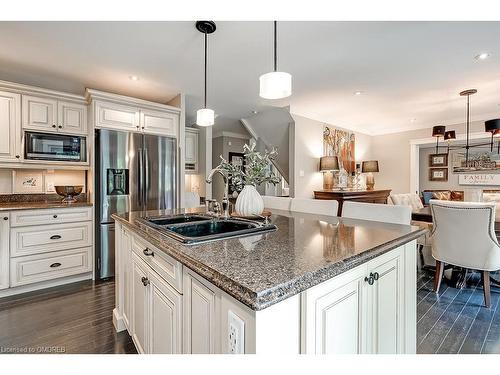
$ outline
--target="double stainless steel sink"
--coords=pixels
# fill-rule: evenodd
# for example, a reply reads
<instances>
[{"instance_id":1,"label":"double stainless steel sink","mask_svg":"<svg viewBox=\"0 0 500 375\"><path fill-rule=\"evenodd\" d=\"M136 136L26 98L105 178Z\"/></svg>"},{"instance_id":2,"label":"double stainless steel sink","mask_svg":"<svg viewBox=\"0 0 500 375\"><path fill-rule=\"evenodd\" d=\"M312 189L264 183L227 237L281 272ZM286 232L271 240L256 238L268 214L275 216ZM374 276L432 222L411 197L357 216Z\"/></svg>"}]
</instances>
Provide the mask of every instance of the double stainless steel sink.
<instances>
[{"instance_id":1,"label":"double stainless steel sink","mask_svg":"<svg viewBox=\"0 0 500 375\"><path fill-rule=\"evenodd\" d=\"M147 224L173 238L185 244L192 244L234 237L239 237L272 231L277 229L276 225L264 222L235 218L224 219L202 214L183 214L158 217L150 217L143 219Z\"/></svg>"}]
</instances>

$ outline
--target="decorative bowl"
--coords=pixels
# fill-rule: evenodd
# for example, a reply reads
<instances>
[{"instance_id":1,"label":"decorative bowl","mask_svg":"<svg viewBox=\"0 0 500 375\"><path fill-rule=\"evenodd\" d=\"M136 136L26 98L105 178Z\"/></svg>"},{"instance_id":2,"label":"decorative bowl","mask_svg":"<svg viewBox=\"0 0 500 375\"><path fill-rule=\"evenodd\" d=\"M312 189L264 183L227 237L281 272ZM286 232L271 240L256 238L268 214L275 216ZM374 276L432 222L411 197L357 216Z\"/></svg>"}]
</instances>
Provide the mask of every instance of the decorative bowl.
<instances>
[{"instance_id":1,"label":"decorative bowl","mask_svg":"<svg viewBox=\"0 0 500 375\"><path fill-rule=\"evenodd\" d=\"M65 198L61 201L67 203L72 203L78 201L74 198L79 195L80 195L83 189L83 186L73 186L67 185L69 186L55 186L56 193Z\"/></svg>"}]
</instances>

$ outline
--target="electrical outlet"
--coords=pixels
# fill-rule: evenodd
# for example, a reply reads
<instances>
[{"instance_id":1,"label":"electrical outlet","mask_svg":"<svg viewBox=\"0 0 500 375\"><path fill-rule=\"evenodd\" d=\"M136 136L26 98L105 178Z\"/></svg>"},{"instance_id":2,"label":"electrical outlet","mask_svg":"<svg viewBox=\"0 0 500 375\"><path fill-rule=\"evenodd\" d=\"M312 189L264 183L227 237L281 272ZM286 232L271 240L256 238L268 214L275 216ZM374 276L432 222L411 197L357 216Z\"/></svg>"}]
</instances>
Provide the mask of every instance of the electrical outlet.
<instances>
[{"instance_id":1,"label":"electrical outlet","mask_svg":"<svg viewBox=\"0 0 500 375\"><path fill-rule=\"evenodd\" d=\"M244 321L239 318L236 314L231 311L228 311L228 337L227 335L228 343L228 354L244 354Z\"/></svg>"}]
</instances>

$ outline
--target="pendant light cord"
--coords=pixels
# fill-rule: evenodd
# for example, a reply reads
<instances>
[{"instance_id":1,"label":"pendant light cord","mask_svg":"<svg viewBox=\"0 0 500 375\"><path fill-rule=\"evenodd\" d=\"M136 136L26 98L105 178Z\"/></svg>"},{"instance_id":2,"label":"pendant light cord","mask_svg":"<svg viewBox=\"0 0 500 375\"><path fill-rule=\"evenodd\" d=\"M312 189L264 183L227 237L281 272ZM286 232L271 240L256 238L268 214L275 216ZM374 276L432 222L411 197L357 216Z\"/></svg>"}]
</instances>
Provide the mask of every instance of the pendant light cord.
<instances>
[{"instance_id":1,"label":"pendant light cord","mask_svg":"<svg viewBox=\"0 0 500 375\"><path fill-rule=\"evenodd\" d=\"M274 70L276 73L277 69L277 21L274 21Z\"/></svg>"},{"instance_id":2,"label":"pendant light cord","mask_svg":"<svg viewBox=\"0 0 500 375\"><path fill-rule=\"evenodd\" d=\"M205 41L204 60L204 108L207 108L207 32L204 33Z\"/></svg>"},{"instance_id":3,"label":"pendant light cord","mask_svg":"<svg viewBox=\"0 0 500 375\"><path fill-rule=\"evenodd\" d=\"M469 108L470 102L470 95L467 95L467 109L466 113L467 117L466 124L466 161L466 167L468 166L469 150L469 130L470 112Z\"/></svg>"}]
</instances>

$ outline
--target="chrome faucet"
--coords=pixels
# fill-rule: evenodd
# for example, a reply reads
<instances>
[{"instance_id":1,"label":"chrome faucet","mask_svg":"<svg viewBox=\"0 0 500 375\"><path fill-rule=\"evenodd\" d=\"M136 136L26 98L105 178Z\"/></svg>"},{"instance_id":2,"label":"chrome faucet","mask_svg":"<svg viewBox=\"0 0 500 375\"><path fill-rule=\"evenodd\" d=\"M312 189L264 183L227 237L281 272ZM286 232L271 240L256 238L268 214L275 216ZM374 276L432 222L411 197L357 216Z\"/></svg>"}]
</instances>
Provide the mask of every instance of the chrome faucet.
<instances>
[{"instance_id":1,"label":"chrome faucet","mask_svg":"<svg viewBox=\"0 0 500 375\"><path fill-rule=\"evenodd\" d=\"M229 192L228 194L229 188L229 177L227 171L224 170L219 168L215 168L210 171L206 179L207 184L208 183L212 183L212 179L215 173L219 173L223 178L223 179L225 186L224 191L224 195L221 203L223 212L223 216L225 220L229 218Z\"/></svg>"}]
</instances>

